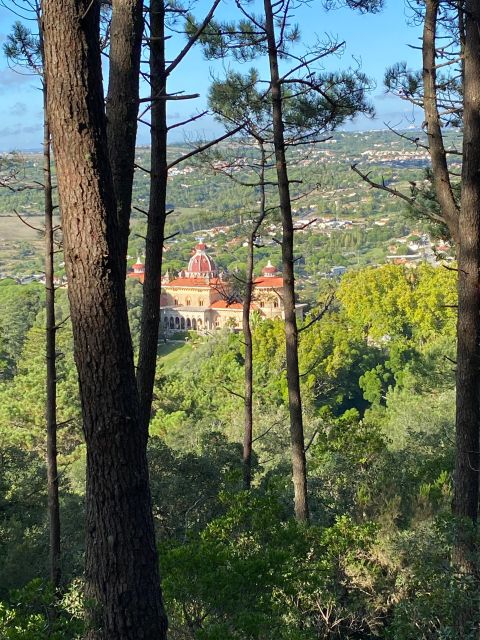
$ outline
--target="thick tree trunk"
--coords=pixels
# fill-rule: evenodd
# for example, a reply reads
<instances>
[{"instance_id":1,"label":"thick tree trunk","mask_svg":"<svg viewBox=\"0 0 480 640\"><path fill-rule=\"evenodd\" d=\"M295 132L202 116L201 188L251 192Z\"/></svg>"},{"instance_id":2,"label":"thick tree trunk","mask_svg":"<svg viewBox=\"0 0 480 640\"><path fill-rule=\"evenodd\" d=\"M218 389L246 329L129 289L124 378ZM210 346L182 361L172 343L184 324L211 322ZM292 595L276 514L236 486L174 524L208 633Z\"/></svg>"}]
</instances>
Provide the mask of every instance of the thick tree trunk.
<instances>
[{"instance_id":1,"label":"thick tree trunk","mask_svg":"<svg viewBox=\"0 0 480 640\"><path fill-rule=\"evenodd\" d=\"M108 147L116 199L119 231L118 243L119 247L120 265L124 272L125 278L131 208L137 126L139 87L140 55L143 26L143 2L139 0L113 0L112 5L112 14L110 32L108 95L106 105Z\"/></svg>"},{"instance_id":2,"label":"thick tree trunk","mask_svg":"<svg viewBox=\"0 0 480 640\"><path fill-rule=\"evenodd\" d=\"M87 454L86 521L86 595L91 604L89 638L97 640L158 640L166 637L166 621L161 599L146 455L146 435L140 424L138 394L136 389L131 339L129 334L122 264L119 257L117 212L107 146L98 32L99 4L84 0L45 0L43 7L46 81L48 89L48 113L56 160L75 356L79 379Z\"/></svg>"},{"instance_id":3,"label":"thick tree trunk","mask_svg":"<svg viewBox=\"0 0 480 640\"><path fill-rule=\"evenodd\" d=\"M451 186L437 103L436 50L436 33L440 4L439 0L427 0L423 36L423 74L425 115L436 195L452 236L457 244L458 262L458 299L456 389L456 434L453 511L456 519L456 532L453 555L453 563L461 573L477 577L477 563L476 534L478 512L479 482L480 370L480 120L480 39L478 28L480 17L480 0L468 0L463 8L459 2L459 43L465 57L461 63L461 77L463 81L464 115L463 143L462 186L460 208L456 203ZM472 601L471 606L458 607L456 613L456 633L459 638L469 634L472 618L479 604Z\"/></svg>"},{"instance_id":4,"label":"thick tree trunk","mask_svg":"<svg viewBox=\"0 0 480 640\"><path fill-rule=\"evenodd\" d=\"M480 0L470 0L465 7L466 36L464 70L464 116L461 208L459 218L457 360L457 374L456 453L454 483L454 512L458 525L454 556L454 560L461 570L476 575L477 566L475 536L478 513L479 483L480 371L480 149L480 36L478 30L480 18Z\"/></svg>"},{"instance_id":5,"label":"thick tree trunk","mask_svg":"<svg viewBox=\"0 0 480 640\"><path fill-rule=\"evenodd\" d=\"M298 358L298 335L295 308L294 263L293 249L294 245L294 237L289 184L285 152L285 144L283 132L282 100L274 22L271 0L264 0L265 18L265 28L267 37L270 74L272 105L273 132L279 195L283 229L282 248L282 258L284 289L284 297L283 301L285 318L287 378L289 401L293 477L295 500L295 513L297 520L309 521L309 513L307 489L307 478L304 437Z\"/></svg>"},{"instance_id":6,"label":"thick tree trunk","mask_svg":"<svg viewBox=\"0 0 480 640\"><path fill-rule=\"evenodd\" d=\"M49 527L50 579L56 590L59 586L61 577L60 511L59 500L59 485L57 459L57 423L56 400L56 333L55 310L54 257L53 209L50 146L50 132L46 108L46 86L43 82L44 106L44 132L43 153L45 232L45 279L46 301L46 417L47 439L47 484Z\"/></svg>"},{"instance_id":7,"label":"thick tree trunk","mask_svg":"<svg viewBox=\"0 0 480 640\"><path fill-rule=\"evenodd\" d=\"M166 212L166 191L168 174L167 163L166 83L167 77L165 71L165 46L164 31L165 15L164 0L150 0L150 77L152 98L151 115L151 152L150 197L148 214L146 244L145 275L143 290L140 345L137 374L137 382L140 400L141 423L146 433L148 431L155 376L159 329L162 258Z\"/></svg>"}]
</instances>

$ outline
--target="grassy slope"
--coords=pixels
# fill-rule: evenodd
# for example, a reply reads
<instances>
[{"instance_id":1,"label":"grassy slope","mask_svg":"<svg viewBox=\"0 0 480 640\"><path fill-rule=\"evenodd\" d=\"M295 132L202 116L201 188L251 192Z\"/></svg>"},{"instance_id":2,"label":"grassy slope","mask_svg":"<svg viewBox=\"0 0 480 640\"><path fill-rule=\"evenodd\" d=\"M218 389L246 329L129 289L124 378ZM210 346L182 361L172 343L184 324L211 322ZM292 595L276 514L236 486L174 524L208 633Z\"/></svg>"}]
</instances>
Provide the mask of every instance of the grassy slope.
<instances>
[{"instance_id":1,"label":"grassy slope","mask_svg":"<svg viewBox=\"0 0 480 640\"><path fill-rule=\"evenodd\" d=\"M166 373L172 371L181 367L183 362L187 359L193 348L191 343L171 342L165 344L160 344L158 350L160 362L163 366Z\"/></svg>"}]
</instances>

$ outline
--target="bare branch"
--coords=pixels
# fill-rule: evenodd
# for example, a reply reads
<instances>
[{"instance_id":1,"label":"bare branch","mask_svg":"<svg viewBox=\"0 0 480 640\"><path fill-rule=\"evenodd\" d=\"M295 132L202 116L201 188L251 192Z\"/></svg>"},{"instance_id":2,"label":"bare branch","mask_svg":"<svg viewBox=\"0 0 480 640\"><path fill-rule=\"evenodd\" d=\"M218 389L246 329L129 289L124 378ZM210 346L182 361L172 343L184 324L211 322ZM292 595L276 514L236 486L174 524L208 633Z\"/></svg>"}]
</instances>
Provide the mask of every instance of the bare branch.
<instances>
[{"instance_id":1,"label":"bare branch","mask_svg":"<svg viewBox=\"0 0 480 640\"><path fill-rule=\"evenodd\" d=\"M332 293L327 300L325 304L323 309L311 320L305 325L299 328L298 331L299 334L304 331L323 318L323 317L329 309L334 299L334 294Z\"/></svg>"},{"instance_id":2,"label":"bare branch","mask_svg":"<svg viewBox=\"0 0 480 640\"><path fill-rule=\"evenodd\" d=\"M330 48L325 49L316 55L312 56L308 59L298 58L290 54L289 57L299 59L299 64L291 69L284 75L280 78L280 82L284 82L293 74L300 70L305 69L315 62L336 52L346 44L344 40L341 42L332 44Z\"/></svg>"},{"instance_id":3,"label":"bare branch","mask_svg":"<svg viewBox=\"0 0 480 640\"><path fill-rule=\"evenodd\" d=\"M317 218L315 218L313 219L307 223L306 223L300 227L294 227L293 231L302 231L304 230L317 221Z\"/></svg>"},{"instance_id":4,"label":"bare branch","mask_svg":"<svg viewBox=\"0 0 480 640\"><path fill-rule=\"evenodd\" d=\"M307 452L313 443L315 439L316 435L317 436L319 432L318 428L317 430L316 428L310 439L308 443L304 449L305 453Z\"/></svg>"},{"instance_id":5,"label":"bare branch","mask_svg":"<svg viewBox=\"0 0 480 640\"><path fill-rule=\"evenodd\" d=\"M207 114L209 110L206 110L202 112L183 121L174 124L167 127L167 131L171 131L171 130L191 123L201 118Z\"/></svg>"},{"instance_id":6,"label":"bare branch","mask_svg":"<svg viewBox=\"0 0 480 640\"><path fill-rule=\"evenodd\" d=\"M426 215L436 222L443 224L446 224L446 219L439 215L418 206L414 197L408 196L395 188L387 186L384 181L380 183L374 181L369 178L370 172L365 174L359 170L356 163L351 165L351 169L356 173L368 184L373 188L379 189L385 191L390 194L402 199L406 202L413 208L423 215Z\"/></svg>"},{"instance_id":7,"label":"bare branch","mask_svg":"<svg viewBox=\"0 0 480 640\"><path fill-rule=\"evenodd\" d=\"M70 314L65 317L60 323L56 324L54 328L55 330L59 330L70 318Z\"/></svg>"},{"instance_id":8,"label":"bare branch","mask_svg":"<svg viewBox=\"0 0 480 640\"><path fill-rule=\"evenodd\" d=\"M184 94L178 93L180 94L168 94L156 96L148 96L144 98L139 98L139 103L149 103L161 100L175 101L176 100L187 100L199 98L200 94L197 93L193 94Z\"/></svg>"},{"instance_id":9,"label":"bare branch","mask_svg":"<svg viewBox=\"0 0 480 640\"><path fill-rule=\"evenodd\" d=\"M135 168L140 170L148 174L151 174L151 171L148 169L147 169L142 166L135 163L134 166Z\"/></svg>"},{"instance_id":10,"label":"bare branch","mask_svg":"<svg viewBox=\"0 0 480 640\"><path fill-rule=\"evenodd\" d=\"M230 137L234 135L240 131L244 127L241 125L219 137L203 145L180 157L168 164L167 169L169 170L175 166L195 155L204 151Z\"/></svg>"},{"instance_id":11,"label":"bare branch","mask_svg":"<svg viewBox=\"0 0 480 640\"><path fill-rule=\"evenodd\" d=\"M194 34L189 39L187 43L174 60L169 64L165 70L165 75L169 76L172 72L185 57L193 46L197 41L211 21L215 11L221 0L215 0L209 12L202 23Z\"/></svg>"},{"instance_id":12,"label":"bare branch","mask_svg":"<svg viewBox=\"0 0 480 640\"><path fill-rule=\"evenodd\" d=\"M44 235L45 233L45 229L38 228L32 225L28 222L14 209L15 210L13 210L16 215L21 221L24 224L28 227Z\"/></svg>"},{"instance_id":13,"label":"bare branch","mask_svg":"<svg viewBox=\"0 0 480 640\"><path fill-rule=\"evenodd\" d=\"M245 397L241 394L238 393L223 385L221 385L222 388L232 395L237 397L245 401Z\"/></svg>"},{"instance_id":14,"label":"bare branch","mask_svg":"<svg viewBox=\"0 0 480 640\"><path fill-rule=\"evenodd\" d=\"M258 441L268 434L275 426L277 426L281 425L285 423L285 420L280 420L275 422L269 427L263 433L256 437L252 439L252 444Z\"/></svg>"}]
</instances>

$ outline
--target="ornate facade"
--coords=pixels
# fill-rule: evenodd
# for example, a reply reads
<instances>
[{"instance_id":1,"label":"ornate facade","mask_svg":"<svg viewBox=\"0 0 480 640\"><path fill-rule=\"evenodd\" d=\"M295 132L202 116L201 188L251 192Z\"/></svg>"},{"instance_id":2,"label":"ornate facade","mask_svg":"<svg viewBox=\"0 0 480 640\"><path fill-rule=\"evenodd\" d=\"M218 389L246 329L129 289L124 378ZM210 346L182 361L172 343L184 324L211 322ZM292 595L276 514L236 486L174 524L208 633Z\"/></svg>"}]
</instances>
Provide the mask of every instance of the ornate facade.
<instances>
[{"instance_id":1,"label":"ornate facade","mask_svg":"<svg viewBox=\"0 0 480 640\"><path fill-rule=\"evenodd\" d=\"M171 279L168 273L162 278L161 311L161 324L165 334L177 331L193 330L203 332L227 326L238 330L242 329L243 304L232 299L229 282L225 274L219 272L212 258L206 252L206 245L200 241L195 247L186 269L179 272L178 277ZM283 278L270 262L262 270L262 276L254 281L252 309L265 318L283 318ZM129 277L138 279L143 282L144 266L138 259ZM305 305L297 305L297 315L302 318Z\"/></svg>"}]
</instances>

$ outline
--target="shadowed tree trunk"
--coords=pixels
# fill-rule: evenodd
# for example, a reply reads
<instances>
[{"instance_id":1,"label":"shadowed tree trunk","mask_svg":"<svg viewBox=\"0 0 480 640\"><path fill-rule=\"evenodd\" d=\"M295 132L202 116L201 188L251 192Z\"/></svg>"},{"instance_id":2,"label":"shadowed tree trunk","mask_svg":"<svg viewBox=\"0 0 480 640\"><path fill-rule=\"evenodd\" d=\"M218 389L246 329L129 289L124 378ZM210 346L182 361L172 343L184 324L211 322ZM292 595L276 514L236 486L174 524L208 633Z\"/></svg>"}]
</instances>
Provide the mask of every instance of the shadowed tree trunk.
<instances>
[{"instance_id":1,"label":"shadowed tree trunk","mask_svg":"<svg viewBox=\"0 0 480 640\"><path fill-rule=\"evenodd\" d=\"M43 99L43 179L45 235L45 289L46 321L45 325L46 335L46 402L45 406L46 432L47 492L49 528L49 566L50 579L55 589L59 589L61 578L61 534L57 440L57 393L56 340L54 263L55 248L54 244L52 168L50 130L47 113L47 86L43 71L44 63L44 55L42 25L40 4L35 2L34 11L38 26L38 51L40 55L41 70L30 64L31 70L42 74L41 78ZM24 44L22 50L27 51L29 47Z\"/></svg>"},{"instance_id":2,"label":"shadowed tree trunk","mask_svg":"<svg viewBox=\"0 0 480 640\"><path fill-rule=\"evenodd\" d=\"M303 422L298 359L298 334L295 309L294 262L293 248L294 244L294 234L291 208L289 183L285 153L285 145L283 129L282 99L274 21L271 0L264 0L265 20L265 30L267 38L271 89L273 135L283 233L282 240L282 260L284 287L284 307L285 321L287 378L289 401L290 424L295 510L296 518L301 521L309 521L309 512L307 490L307 478Z\"/></svg>"},{"instance_id":3,"label":"shadowed tree trunk","mask_svg":"<svg viewBox=\"0 0 480 640\"><path fill-rule=\"evenodd\" d=\"M155 376L159 330L161 277L166 209L166 193L168 173L167 161L166 76L165 67L165 13L164 0L150 0L150 79L152 99L151 112L151 142L150 195L147 226L145 268L140 345L137 374L137 382L140 398L141 420L144 430L148 431Z\"/></svg>"},{"instance_id":4,"label":"shadowed tree trunk","mask_svg":"<svg viewBox=\"0 0 480 640\"><path fill-rule=\"evenodd\" d=\"M438 108L436 64L437 54L437 26L441 4L439 0L427 0L423 36L423 57L424 105L435 190L444 218L457 245L458 265L458 302L456 380L456 446L453 511L457 519L457 530L454 548L454 561L460 571L476 575L476 555L475 532L477 524L479 491L480 361L480 182L480 40L478 29L480 14L480 0L469 0L463 9L459 4L459 25L461 31L465 26L465 33L460 33L460 45L465 53L462 66L463 86L463 157L460 207L456 204L452 191ZM458 611L457 632L464 633L463 625L469 613Z\"/></svg>"},{"instance_id":5,"label":"shadowed tree trunk","mask_svg":"<svg viewBox=\"0 0 480 640\"><path fill-rule=\"evenodd\" d=\"M243 454L243 487L248 490L251 488L252 472L253 428L253 351L252 334L250 321L253 292L254 246L256 236L266 214L265 174L266 158L264 145L262 140L258 140L261 152L260 181L259 179L260 198L259 214L248 237L246 272L246 283L242 317L243 332L245 347L244 382L244 431Z\"/></svg>"},{"instance_id":6,"label":"shadowed tree trunk","mask_svg":"<svg viewBox=\"0 0 480 640\"><path fill-rule=\"evenodd\" d=\"M46 450L49 535L49 572L51 581L56 590L60 586L61 571L60 518L58 469L57 462L56 359L55 289L54 284L54 239L52 185L50 133L47 114L47 88L43 72L44 58L41 11L40 2L36 1L24 7L32 22L36 21L39 35L35 35L21 23L17 22L8 38L8 44L4 45L4 51L8 60L14 64L26 68L29 72L40 76L43 96L43 176L45 236L45 294L46 320L45 324L46 336L46 375L45 388Z\"/></svg>"},{"instance_id":7,"label":"shadowed tree trunk","mask_svg":"<svg viewBox=\"0 0 480 640\"><path fill-rule=\"evenodd\" d=\"M143 29L143 2L139 0L115 0L112 4L112 13L110 31L108 94L106 104L108 145L116 199L119 228L119 250L120 262L125 278L133 184L139 91L140 53Z\"/></svg>"},{"instance_id":8,"label":"shadowed tree trunk","mask_svg":"<svg viewBox=\"0 0 480 640\"><path fill-rule=\"evenodd\" d=\"M457 406L456 419L456 452L454 482L454 514L457 519L457 532L454 551L454 561L462 572L477 575L477 562L476 533L478 513L479 486L480 368L480 137L480 37L478 29L480 22L480 1L472 0L465 4L465 25L466 29L464 75L464 119L461 205L459 217L458 278L457 368L456 393ZM468 629L464 627L470 616L466 611L463 617L460 612L456 632L466 635ZM474 608L478 608L478 601L472 604Z\"/></svg>"},{"instance_id":9,"label":"shadowed tree trunk","mask_svg":"<svg viewBox=\"0 0 480 640\"><path fill-rule=\"evenodd\" d=\"M430 155L433 173L433 181L437 198L440 204L443 215L454 240L458 242L458 222L459 208L454 197L448 169L447 157L444 144L437 100L436 35L437 16L439 8L439 0L427 0L423 36L423 73L424 95L424 108Z\"/></svg>"},{"instance_id":10,"label":"shadowed tree trunk","mask_svg":"<svg viewBox=\"0 0 480 640\"><path fill-rule=\"evenodd\" d=\"M177 8L166 5L164 0L150 0L150 79L151 101L150 115L151 138L150 196L147 223L145 270L143 288L143 299L140 342L137 375L137 384L139 393L141 421L144 428L148 432L155 378L160 314L161 278L165 224L166 220L166 199L168 172L170 168L215 143L211 142L178 158L171 163L167 163L167 138L168 134L167 117L167 80L173 72L183 61L211 20L220 0L213 0L210 9L203 22L174 59L167 64L165 52L165 30L166 8L174 13L182 13ZM220 140L228 136L222 136Z\"/></svg>"},{"instance_id":11,"label":"shadowed tree trunk","mask_svg":"<svg viewBox=\"0 0 480 640\"><path fill-rule=\"evenodd\" d=\"M253 276L253 251L254 235L252 232L248 239L246 275L247 275L245 296L243 302L243 311L242 318L245 349L244 378L245 376L244 389L244 422L243 461L243 487L247 490L251 489L252 469L253 418L253 356L252 333L250 323L250 307L252 300Z\"/></svg>"},{"instance_id":12,"label":"shadowed tree trunk","mask_svg":"<svg viewBox=\"0 0 480 640\"><path fill-rule=\"evenodd\" d=\"M86 523L86 595L89 602L90 627L86 637L97 640L158 640L166 637L166 621L161 598L146 455L146 435L140 424L138 395L135 380L132 347L128 324L125 294L124 269L119 254L117 209L108 154L99 44L99 5L85 0L45 0L43 8L46 83L48 88L48 117L52 134L57 169L69 297L87 452Z\"/></svg>"},{"instance_id":13,"label":"shadowed tree trunk","mask_svg":"<svg viewBox=\"0 0 480 640\"><path fill-rule=\"evenodd\" d=\"M61 576L60 510L59 503L59 485L57 459L57 422L56 399L57 374L56 369L56 331L55 308L54 261L54 241L50 143L50 132L46 109L46 86L43 82L44 106L44 139L43 144L44 164L43 168L44 176L45 241L45 279L46 301L46 416L47 438L47 482L49 525L50 569L50 579L55 588L59 588Z\"/></svg>"}]
</instances>

